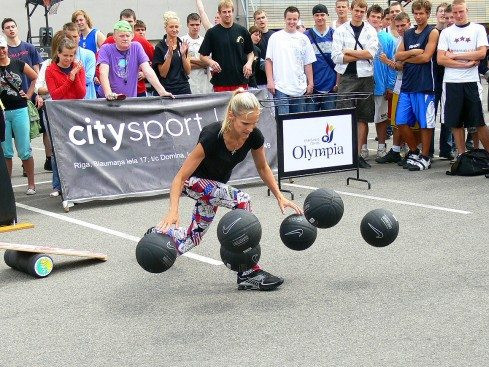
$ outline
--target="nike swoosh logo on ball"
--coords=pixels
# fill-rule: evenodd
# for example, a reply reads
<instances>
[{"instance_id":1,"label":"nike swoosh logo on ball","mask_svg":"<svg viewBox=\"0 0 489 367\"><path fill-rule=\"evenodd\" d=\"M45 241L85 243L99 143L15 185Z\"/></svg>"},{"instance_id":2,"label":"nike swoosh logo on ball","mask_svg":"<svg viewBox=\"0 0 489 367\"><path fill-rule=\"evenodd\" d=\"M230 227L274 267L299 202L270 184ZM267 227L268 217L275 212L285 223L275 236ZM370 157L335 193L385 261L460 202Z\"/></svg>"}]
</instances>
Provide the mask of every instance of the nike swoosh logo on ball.
<instances>
[{"instance_id":1,"label":"nike swoosh logo on ball","mask_svg":"<svg viewBox=\"0 0 489 367\"><path fill-rule=\"evenodd\" d=\"M383 232L382 232L369 223L368 224L373 231L377 234L376 238L383 238Z\"/></svg>"},{"instance_id":2,"label":"nike swoosh logo on ball","mask_svg":"<svg viewBox=\"0 0 489 367\"><path fill-rule=\"evenodd\" d=\"M225 224L222 229L223 234L228 234L232 227L240 220L242 219L240 218L238 218L234 221L228 226L226 228Z\"/></svg>"},{"instance_id":3,"label":"nike swoosh logo on ball","mask_svg":"<svg viewBox=\"0 0 489 367\"><path fill-rule=\"evenodd\" d=\"M289 235L298 234L300 238L303 234L303 229L296 229L294 230L289 232L285 234L286 236Z\"/></svg>"}]
</instances>

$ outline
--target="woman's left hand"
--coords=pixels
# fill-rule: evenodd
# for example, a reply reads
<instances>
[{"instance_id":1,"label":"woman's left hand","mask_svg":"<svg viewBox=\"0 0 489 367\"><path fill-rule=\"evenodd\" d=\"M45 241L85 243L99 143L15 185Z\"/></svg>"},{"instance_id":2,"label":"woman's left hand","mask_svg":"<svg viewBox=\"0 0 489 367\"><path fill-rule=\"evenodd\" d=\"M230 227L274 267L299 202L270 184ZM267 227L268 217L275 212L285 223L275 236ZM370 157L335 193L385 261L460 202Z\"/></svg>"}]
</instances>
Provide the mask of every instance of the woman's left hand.
<instances>
[{"instance_id":1,"label":"woman's left hand","mask_svg":"<svg viewBox=\"0 0 489 367\"><path fill-rule=\"evenodd\" d=\"M278 204L281 210L282 214L285 214L285 208L288 207L292 208L297 214L303 214L303 212L301 208L298 205L284 197L283 195L282 195L277 198Z\"/></svg>"}]
</instances>

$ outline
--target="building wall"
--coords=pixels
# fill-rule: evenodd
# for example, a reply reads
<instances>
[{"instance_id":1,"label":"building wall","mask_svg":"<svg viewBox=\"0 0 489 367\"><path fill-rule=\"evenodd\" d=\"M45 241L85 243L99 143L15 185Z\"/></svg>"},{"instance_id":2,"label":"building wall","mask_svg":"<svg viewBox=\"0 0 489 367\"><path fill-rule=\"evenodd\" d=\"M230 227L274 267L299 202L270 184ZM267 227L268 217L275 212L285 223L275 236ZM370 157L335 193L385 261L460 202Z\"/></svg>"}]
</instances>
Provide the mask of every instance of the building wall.
<instances>
[{"instance_id":1,"label":"building wall","mask_svg":"<svg viewBox=\"0 0 489 367\"><path fill-rule=\"evenodd\" d=\"M301 18L304 24L307 28L312 27L314 23L312 15L312 9L316 4L321 3L327 6L331 22L336 21L337 17L335 11L335 0L246 0L249 5L248 14L249 22L253 21L252 15L255 9L262 9L266 10L269 21L270 28L284 28L283 13L287 6L295 6L301 11ZM469 20L479 23L489 23L489 0L466 0L467 5L469 12ZM432 0L432 9L429 24L435 24L436 20L435 15L436 7L443 2L451 3L453 0ZM367 0L368 5L378 4L383 8L387 7L388 0L375 1L373 0ZM405 7L405 11L410 15L412 24L415 19L412 17L411 4L409 4Z\"/></svg>"},{"instance_id":2,"label":"building wall","mask_svg":"<svg viewBox=\"0 0 489 367\"><path fill-rule=\"evenodd\" d=\"M136 13L137 17L145 22L148 28L147 35L148 39L155 40L161 39L164 33L163 26L163 12L170 10L175 11L181 19L182 25L181 34L187 34L186 17L190 12L197 12L194 0L172 1L164 0L65 0L59 4L57 14L49 15L49 23L55 31L60 29L64 23L71 21L71 14L78 9L83 9L90 15L95 27L106 33L111 31L112 26L118 19L120 11L126 8L132 8ZM25 40L27 35L27 15L24 0L1 0L0 15L1 19L8 17L14 18L18 24L21 39ZM44 26L44 7L38 6L31 19L32 35L38 35L40 27ZM202 0L211 22L217 9L218 0Z\"/></svg>"},{"instance_id":3,"label":"building wall","mask_svg":"<svg viewBox=\"0 0 489 367\"><path fill-rule=\"evenodd\" d=\"M63 24L71 20L71 14L78 9L83 9L90 15L96 28L100 29L105 33L110 32L112 26L118 19L120 11L126 8L132 8L136 13L138 18L143 20L148 26L147 37L151 40L159 40L164 35L162 16L165 11L173 10L180 16L182 23L182 35L187 32L185 21L188 14L196 11L195 0L172 1L166 0L64 0L60 3L57 13L49 16L49 23L56 32ZM254 10L261 8L265 9L268 14L271 28L283 28L283 11L289 5L296 5L300 10L302 19L307 27L312 27L313 23L311 12L312 7L319 2L323 3L328 7L331 21L336 20L336 15L334 9L335 0L252 0L235 0L237 22L246 26L248 19L249 25L253 23L252 15ZM24 0L1 0L0 18L11 17L15 19L19 25L21 38L25 40L27 33L27 18ZM483 23L489 23L489 0L467 0L469 15L472 21ZM44 25L43 8L39 6L34 13L31 19L31 23L33 35L38 35L39 28ZM211 22L217 9L218 0L202 0ZM433 2L431 23L435 22L434 16L435 8L442 0ZM386 6L387 1L379 1L380 6ZM246 4L248 13L243 10L242 4ZM411 15L411 9L409 4L406 9ZM368 1L369 5L374 1Z\"/></svg>"}]
</instances>

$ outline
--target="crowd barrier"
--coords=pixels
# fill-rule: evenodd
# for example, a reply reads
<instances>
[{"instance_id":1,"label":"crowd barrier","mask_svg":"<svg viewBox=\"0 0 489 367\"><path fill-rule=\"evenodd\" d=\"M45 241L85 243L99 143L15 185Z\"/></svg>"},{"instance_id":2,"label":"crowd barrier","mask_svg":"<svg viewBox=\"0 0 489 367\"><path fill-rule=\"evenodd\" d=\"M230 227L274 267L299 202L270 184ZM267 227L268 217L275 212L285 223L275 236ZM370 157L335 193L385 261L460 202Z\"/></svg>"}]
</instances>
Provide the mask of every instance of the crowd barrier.
<instances>
[{"instance_id":1,"label":"crowd barrier","mask_svg":"<svg viewBox=\"0 0 489 367\"><path fill-rule=\"evenodd\" d=\"M169 191L172 180L186 157L195 146L202 127L222 119L232 93L215 93L206 95L196 95L178 96L174 99L157 97L137 98L129 98L123 101L89 100L66 100L46 102L49 130L59 173L63 195L63 205L66 210L75 203L80 203L96 200L108 200L130 197L158 195ZM259 127L265 137L265 144L267 159L273 171L277 169L277 141L275 121L272 108L263 108L260 119ZM257 172L250 154L233 172L230 183L241 183L257 179ZM266 91L253 91L259 99L266 99Z\"/></svg>"}]
</instances>

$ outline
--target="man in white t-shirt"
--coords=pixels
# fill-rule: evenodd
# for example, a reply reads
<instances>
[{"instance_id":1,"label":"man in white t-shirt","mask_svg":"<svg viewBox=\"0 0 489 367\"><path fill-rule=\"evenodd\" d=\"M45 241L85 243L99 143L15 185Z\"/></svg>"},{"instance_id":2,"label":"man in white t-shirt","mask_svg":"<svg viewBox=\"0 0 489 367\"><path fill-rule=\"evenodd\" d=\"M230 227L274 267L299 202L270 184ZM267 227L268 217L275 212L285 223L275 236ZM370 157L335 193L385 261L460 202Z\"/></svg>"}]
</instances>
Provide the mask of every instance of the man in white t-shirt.
<instances>
[{"instance_id":1,"label":"man in white t-shirt","mask_svg":"<svg viewBox=\"0 0 489 367\"><path fill-rule=\"evenodd\" d=\"M283 114L301 112L305 110L305 103L303 98L296 98L308 94L312 94L314 85L312 63L316 61L316 57L312 46L307 36L300 32L296 29L300 16L300 12L296 7L290 6L284 11L285 28L271 35L266 52L266 62L265 67L267 78L267 87L277 100L277 114Z\"/></svg>"},{"instance_id":2,"label":"man in white t-shirt","mask_svg":"<svg viewBox=\"0 0 489 367\"><path fill-rule=\"evenodd\" d=\"M212 92L212 85L210 82L209 71L207 66L204 62L200 61L199 49L204 39L199 33L202 25L200 16L196 13L192 13L187 16L187 26L189 31L188 34L182 37L182 41L189 43L189 51L191 67L191 71L189 75L189 83L192 94L206 94Z\"/></svg>"},{"instance_id":3,"label":"man in white t-shirt","mask_svg":"<svg viewBox=\"0 0 489 367\"><path fill-rule=\"evenodd\" d=\"M445 66L441 104L442 104L442 122L452 129L458 155L466 151L464 128L476 127L479 139L485 149L489 151L489 130L485 124L481 100L482 94L482 88L478 71L478 65L481 60L485 59L488 41L485 29L482 25L469 22L468 17L468 12L465 0L453 0L452 8L455 24L443 30L439 39L437 55L438 64Z\"/></svg>"}]
</instances>

